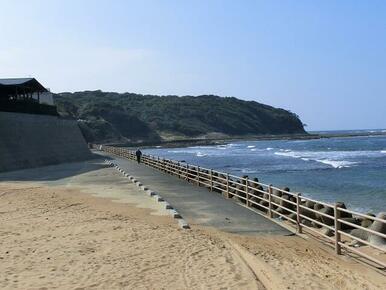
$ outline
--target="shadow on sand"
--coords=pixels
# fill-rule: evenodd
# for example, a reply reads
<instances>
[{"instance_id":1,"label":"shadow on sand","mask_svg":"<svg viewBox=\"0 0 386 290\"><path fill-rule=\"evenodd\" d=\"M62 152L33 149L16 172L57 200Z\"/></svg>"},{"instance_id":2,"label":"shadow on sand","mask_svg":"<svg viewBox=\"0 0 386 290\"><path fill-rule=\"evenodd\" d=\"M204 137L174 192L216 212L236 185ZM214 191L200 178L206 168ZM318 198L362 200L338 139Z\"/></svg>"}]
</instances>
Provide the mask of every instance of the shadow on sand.
<instances>
[{"instance_id":1,"label":"shadow on sand","mask_svg":"<svg viewBox=\"0 0 386 290\"><path fill-rule=\"evenodd\" d=\"M108 157L102 157L96 154L93 154L94 158L90 160L79 162L66 163L35 168L26 169L8 172L4 172L0 173L0 182L23 181L54 181L75 176L78 175L108 167L111 166L104 163L104 159L111 159Z\"/></svg>"}]
</instances>

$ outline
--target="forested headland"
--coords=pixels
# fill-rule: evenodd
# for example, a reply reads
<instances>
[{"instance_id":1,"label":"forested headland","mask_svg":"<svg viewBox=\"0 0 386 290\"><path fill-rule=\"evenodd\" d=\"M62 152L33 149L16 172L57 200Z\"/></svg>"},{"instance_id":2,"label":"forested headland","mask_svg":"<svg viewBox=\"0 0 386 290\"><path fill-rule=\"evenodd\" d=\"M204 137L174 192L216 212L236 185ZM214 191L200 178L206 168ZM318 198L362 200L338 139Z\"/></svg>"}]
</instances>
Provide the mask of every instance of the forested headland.
<instances>
[{"instance_id":1,"label":"forested headland","mask_svg":"<svg viewBox=\"0 0 386 290\"><path fill-rule=\"evenodd\" d=\"M230 138L234 137L302 134L306 134L303 124L297 115L289 111L252 101L241 100L234 97L221 97L213 95L189 96L169 96L146 95L131 93L125 93L103 92L98 90L56 94L54 98L60 115L77 119L87 142L119 142L124 143L147 142L156 142L176 140Z\"/></svg>"}]
</instances>

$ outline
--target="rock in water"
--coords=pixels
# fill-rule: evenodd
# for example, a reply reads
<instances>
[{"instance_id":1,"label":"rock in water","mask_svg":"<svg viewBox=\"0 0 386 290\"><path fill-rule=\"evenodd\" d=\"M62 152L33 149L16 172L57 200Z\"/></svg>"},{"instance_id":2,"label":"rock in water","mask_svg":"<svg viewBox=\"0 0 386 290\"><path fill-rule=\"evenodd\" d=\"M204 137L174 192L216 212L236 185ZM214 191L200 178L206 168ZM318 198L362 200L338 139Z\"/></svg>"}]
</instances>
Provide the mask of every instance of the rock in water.
<instances>
[{"instance_id":1,"label":"rock in water","mask_svg":"<svg viewBox=\"0 0 386 290\"><path fill-rule=\"evenodd\" d=\"M367 228L368 228L372 225L373 221L372 219L367 218L363 218L361 222L361 226ZM367 213L368 217L369 216L375 217L375 214L371 213Z\"/></svg>"},{"instance_id":2,"label":"rock in water","mask_svg":"<svg viewBox=\"0 0 386 290\"><path fill-rule=\"evenodd\" d=\"M371 233L369 233L369 242L372 244L379 246L386 247L386 238L381 237ZM386 234L386 223L378 221L374 221L370 227L371 230L384 234ZM386 212L382 212L377 215L378 220L379 219L381 219L386 221Z\"/></svg>"},{"instance_id":3,"label":"rock in water","mask_svg":"<svg viewBox=\"0 0 386 290\"><path fill-rule=\"evenodd\" d=\"M326 228L323 228L321 231L321 233L329 237L334 236L334 231L330 229Z\"/></svg>"},{"instance_id":4,"label":"rock in water","mask_svg":"<svg viewBox=\"0 0 386 290\"><path fill-rule=\"evenodd\" d=\"M328 215L332 217L330 218L326 217L328 216L320 215L323 224L330 225L328 226L334 225L334 217L333 219L334 213L334 209L330 207L325 207L318 211L320 212Z\"/></svg>"},{"instance_id":5,"label":"rock in water","mask_svg":"<svg viewBox=\"0 0 386 290\"><path fill-rule=\"evenodd\" d=\"M284 194L286 195L282 195L282 198L285 200L280 200L280 206L281 206L278 211L279 212L283 214L287 214L292 213L289 211L285 209L295 210L293 205L290 203L285 201L290 199L288 195Z\"/></svg>"},{"instance_id":6,"label":"rock in water","mask_svg":"<svg viewBox=\"0 0 386 290\"><path fill-rule=\"evenodd\" d=\"M360 220L355 218L341 218L342 221L345 221L351 223L351 224L360 225ZM350 230L355 229L355 227L344 223L341 223L341 230L345 231L346 230Z\"/></svg>"},{"instance_id":7,"label":"rock in water","mask_svg":"<svg viewBox=\"0 0 386 290\"><path fill-rule=\"evenodd\" d=\"M296 221L297 219L297 214L296 213L292 213L288 215L288 217Z\"/></svg>"},{"instance_id":8,"label":"rock in water","mask_svg":"<svg viewBox=\"0 0 386 290\"><path fill-rule=\"evenodd\" d=\"M314 209L315 202L307 200L305 203L305 205L307 208Z\"/></svg>"},{"instance_id":9,"label":"rock in water","mask_svg":"<svg viewBox=\"0 0 386 290\"><path fill-rule=\"evenodd\" d=\"M267 193L266 192L263 196L263 197L265 200L260 200L259 204L260 204L267 207L269 204L269 202L267 201L265 201L269 199L269 194Z\"/></svg>"},{"instance_id":10,"label":"rock in water","mask_svg":"<svg viewBox=\"0 0 386 290\"><path fill-rule=\"evenodd\" d=\"M352 214L350 213L345 212L341 211L340 212L340 217L343 218L352 218ZM344 203L342 202L337 202L337 206L338 208L347 209Z\"/></svg>"},{"instance_id":11,"label":"rock in water","mask_svg":"<svg viewBox=\"0 0 386 290\"><path fill-rule=\"evenodd\" d=\"M314 209L315 211L319 211L325 207L321 204L317 203L315 204L314 205ZM315 214L317 220L320 221L322 220L322 215L318 214Z\"/></svg>"},{"instance_id":12,"label":"rock in water","mask_svg":"<svg viewBox=\"0 0 386 290\"><path fill-rule=\"evenodd\" d=\"M369 236L369 232L366 231L362 229L355 229L351 231L350 234L354 236L355 237L356 237L365 241L368 241ZM362 245L362 243L358 242L356 244Z\"/></svg>"}]
</instances>

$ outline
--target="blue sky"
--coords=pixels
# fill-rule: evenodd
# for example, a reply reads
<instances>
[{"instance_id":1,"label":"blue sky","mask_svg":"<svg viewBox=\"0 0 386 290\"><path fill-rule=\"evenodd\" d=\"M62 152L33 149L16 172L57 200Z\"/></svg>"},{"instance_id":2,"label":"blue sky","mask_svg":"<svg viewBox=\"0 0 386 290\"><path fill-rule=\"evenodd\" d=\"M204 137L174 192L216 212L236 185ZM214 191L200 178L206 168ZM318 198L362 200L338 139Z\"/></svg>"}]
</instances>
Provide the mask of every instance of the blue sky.
<instances>
[{"instance_id":1,"label":"blue sky","mask_svg":"<svg viewBox=\"0 0 386 290\"><path fill-rule=\"evenodd\" d=\"M257 101L290 110L297 113L308 126L307 130L386 128L386 1L330 1L326 0L314 1L274 1L216 1L212 0L138 1L74 1L0 0L0 77L13 77L34 76L54 92L101 89L109 91L184 95L215 94Z\"/></svg>"}]
</instances>

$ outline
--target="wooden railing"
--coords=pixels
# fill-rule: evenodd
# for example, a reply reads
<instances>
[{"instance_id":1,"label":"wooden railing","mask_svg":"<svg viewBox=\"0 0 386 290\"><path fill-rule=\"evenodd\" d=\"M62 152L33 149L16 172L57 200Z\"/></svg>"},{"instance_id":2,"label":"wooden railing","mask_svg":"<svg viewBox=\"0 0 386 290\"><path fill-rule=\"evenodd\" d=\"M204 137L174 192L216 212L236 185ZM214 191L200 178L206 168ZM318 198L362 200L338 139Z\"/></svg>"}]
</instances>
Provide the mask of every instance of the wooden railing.
<instances>
[{"instance_id":1,"label":"wooden railing","mask_svg":"<svg viewBox=\"0 0 386 290\"><path fill-rule=\"evenodd\" d=\"M337 254L342 254L342 249L351 254L356 254L360 258L364 258L373 262L386 269L386 219L364 214L346 209L343 203L339 202L332 204L319 201L303 196L299 193L290 192L289 189L282 189L259 182L256 178L251 180L247 176L241 177L222 172L185 163L149 155L142 155L141 162L149 166L197 185L206 187L211 191L216 191L225 197L234 199L261 214L265 213L268 218L279 218L287 224L295 228L298 233L305 233L325 242L334 247ZM92 145L96 149L134 160L136 159L135 152L125 148L99 145ZM362 251L363 245L368 246L372 251Z\"/></svg>"}]
</instances>

